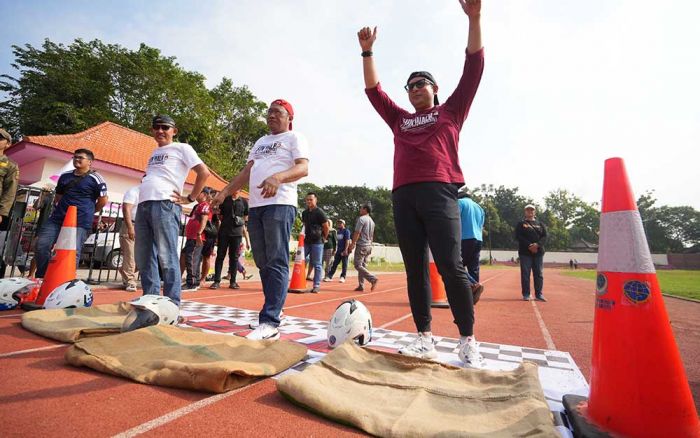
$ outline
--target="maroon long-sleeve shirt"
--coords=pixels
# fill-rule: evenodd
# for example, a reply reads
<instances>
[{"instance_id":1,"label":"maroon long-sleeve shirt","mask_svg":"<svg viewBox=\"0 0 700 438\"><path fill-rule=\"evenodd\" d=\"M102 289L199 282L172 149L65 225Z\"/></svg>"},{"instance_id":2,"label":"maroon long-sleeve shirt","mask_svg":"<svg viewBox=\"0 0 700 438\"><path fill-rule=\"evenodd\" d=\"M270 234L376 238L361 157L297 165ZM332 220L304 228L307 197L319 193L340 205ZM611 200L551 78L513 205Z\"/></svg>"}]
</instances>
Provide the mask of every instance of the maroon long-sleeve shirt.
<instances>
[{"instance_id":1,"label":"maroon long-sleeve shirt","mask_svg":"<svg viewBox=\"0 0 700 438\"><path fill-rule=\"evenodd\" d=\"M393 188L394 190L404 185L419 182L439 182L464 184L464 178L459 164L458 149L459 133L467 116L482 77L484 62L483 48L472 54L467 54L462 76L455 90L445 103L420 112L410 113L397 105L382 89L380 84L373 88L365 89L366 93L374 108L389 126L394 134L395 147Z\"/></svg>"}]
</instances>

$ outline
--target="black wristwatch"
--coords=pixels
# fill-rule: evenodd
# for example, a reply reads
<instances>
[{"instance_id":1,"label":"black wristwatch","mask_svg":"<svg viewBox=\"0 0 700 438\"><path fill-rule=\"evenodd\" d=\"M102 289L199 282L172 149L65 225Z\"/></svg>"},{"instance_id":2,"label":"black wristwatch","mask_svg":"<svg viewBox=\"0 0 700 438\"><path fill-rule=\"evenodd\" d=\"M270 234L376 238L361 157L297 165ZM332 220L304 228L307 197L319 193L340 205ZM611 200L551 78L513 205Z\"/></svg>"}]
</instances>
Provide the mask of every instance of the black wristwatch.
<instances>
[{"instance_id":1,"label":"black wristwatch","mask_svg":"<svg viewBox=\"0 0 700 438\"><path fill-rule=\"evenodd\" d=\"M191 194L188 194L187 196L187 200L190 202L195 202L195 199L192 199Z\"/></svg>"},{"instance_id":2,"label":"black wristwatch","mask_svg":"<svg viewBox=\"0 0 700 438\"><path fill-rule=\"evenodd\" d=\"M370 49L370 51L363 51L361 54L362 57L370 57L374 54L373 53Z\"/></svg>"}]
</instances>

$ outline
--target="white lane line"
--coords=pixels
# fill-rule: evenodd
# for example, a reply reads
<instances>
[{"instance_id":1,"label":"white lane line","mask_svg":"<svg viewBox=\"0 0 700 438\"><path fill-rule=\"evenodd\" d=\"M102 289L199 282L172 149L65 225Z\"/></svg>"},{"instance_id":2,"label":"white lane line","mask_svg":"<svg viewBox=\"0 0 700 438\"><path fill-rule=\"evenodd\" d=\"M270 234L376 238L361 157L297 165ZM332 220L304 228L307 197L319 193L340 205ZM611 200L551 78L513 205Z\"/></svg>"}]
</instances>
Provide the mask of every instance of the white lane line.
<instances>
[{"instance_id":1,"label":"white lane line","mask_svg":"<svg viewBox=\"0 0 700 438\"><path fill-rule=\"evenodd\" d=\"M379 328L386 328L411 317L412 317L412 313L409 313L405 315L392 321L386 323L378 327Z\"/></svg>"},{"instance_id":2,"label":"white lane line","mask_svg":"<svg viewBox=\"0 0 700 438\"><path fill-rule=\"evenodd\" d=\"M68 346L68 344L58 344L56 345L48 346L44 347L40 347L36 348L5 353L0 354L0 358L2 358L14 356L29 353L40 351L55 349Z\"/></svg>"},{"instance_id":3,"label":"white lane line","mask_svg":"<svg viewBox=\"0 0 700 438\"><path fill-rule=\"evenodd\" d=\"M342 297L321 301L296 305L294 306L285 306L284 308L285 310L290 309L315 305L325 303L337 301L345 301L353 298L366 297L370 297L389 292L405 289L405 286L374 292L365 293L361 294Z\"/></svg>"},{"instance_id":4,"label":"white lane line","mask_svg":"<svg viewBox=\"0 0 700 438\"><path fill-rule=\"evenodd\" d=\"M549 350L557 350L552 338L540 313L536 304L536 300L530 300L531 304L533 308L536 317L543 337Z\"/></svg>"},{"instance_id":5,"label":"white lane line","mask_svg":"<svg viewBox=\"0 0 700 438\"><path fill-rule=\"evenodd\" d=\"M250 295L262 295L263 293L261 289L260 291L245 293L238 293L210 296L202 297L194 295L192 296L183 296L189 301L194 301L198 299L211 299L227 297L249 296Z\"/></svg>"},{"instance_id":6,"label":"white lane line","mask_svg":"<svg viewBox=\"0 0 700 438\"><path fill-rule=\"evenodd\" d=\"M0 318L4 318L21 317L22 315L22 313L17 313L19 314L2 315L0 315Z\"/></svg>"},{"instance_id":7,"label":"white lane line","mask_svg":"<svg viewBox=\"0 0 700 438\"><path fill-rule=\"evenodd\" d=\"M136 436L142 434L176 420L184 416L196 411L248 389L267 380L266 378L259 381L235 390L209 397L188 405L123 432L112 437L115 438L127 438Z\"/></svg>"}]
</instances>

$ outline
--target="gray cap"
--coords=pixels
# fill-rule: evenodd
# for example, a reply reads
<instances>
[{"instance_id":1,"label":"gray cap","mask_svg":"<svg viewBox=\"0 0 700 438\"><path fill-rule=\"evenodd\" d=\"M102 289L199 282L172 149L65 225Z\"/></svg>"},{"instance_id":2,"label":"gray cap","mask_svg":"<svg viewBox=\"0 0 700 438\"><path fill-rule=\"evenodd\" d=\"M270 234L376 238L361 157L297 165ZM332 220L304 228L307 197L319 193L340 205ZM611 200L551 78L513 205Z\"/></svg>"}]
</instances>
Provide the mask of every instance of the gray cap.
<instances>
[{"instance_id":1,"label":"gray cap","mask_svg":"<svg viewBox=\"0 0 700 438\"><path fill-rule=\"evenodd\" d=\"M152 122L152 126L161 125L165 125L173 127L176 127L176 124L174 120L170 116L166 115L158 115L154 117Z\"/></svg>"},{"instance_id":2,"label":"gray cap","mask_svg":"<svg viewBox=\"0 0 700 438\"><path fill-rule=\"evenodd\" d=\"M0 137L4 138L5 139L10 143L12 143L12 138L10 134L5 130L1 128L0 129Z\"/></svg>"}]
</instances>

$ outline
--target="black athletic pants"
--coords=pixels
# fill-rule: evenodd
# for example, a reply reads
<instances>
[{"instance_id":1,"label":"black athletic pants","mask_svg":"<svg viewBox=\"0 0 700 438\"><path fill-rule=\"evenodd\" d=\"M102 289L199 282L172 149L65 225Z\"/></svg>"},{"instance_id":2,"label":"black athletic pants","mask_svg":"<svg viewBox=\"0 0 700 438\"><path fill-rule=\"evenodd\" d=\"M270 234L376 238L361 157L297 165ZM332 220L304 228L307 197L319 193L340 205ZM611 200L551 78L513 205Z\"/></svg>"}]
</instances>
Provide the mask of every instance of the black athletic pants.
<instances>
[{"instance_id":1,"label":"black athletic pants","mask_svg":"<svg viewBox=\"0 0 700 438\"><path fill-rule=\"evenodd\" d=\"M218 239L217 254L215 262L215 267L214 282L220 282L224 260L228 249L229 265L230 282L235 284L236 280L237 269L238 251L242 240L242 236L233 236L219 235Z\"/></svg>"},{"instance_id":2,"label":"black athletic pants","mask_svg":"<svg viewBox=\"0 0 700 438\"><path fill-rule=\"evenodd\" d=\"M461 257L461 224L457 198L458 187L452 184L428 182L407 185L396 189L392 194L394 222L407 276L409 301L416 327L419 332L431 331L431 290L430 286L428 246L430 247L437 268L444 282L447 296L454 319L462 336L473 336L474 317L473 300L469 281Z\"/></svg>"}]
</instances>

